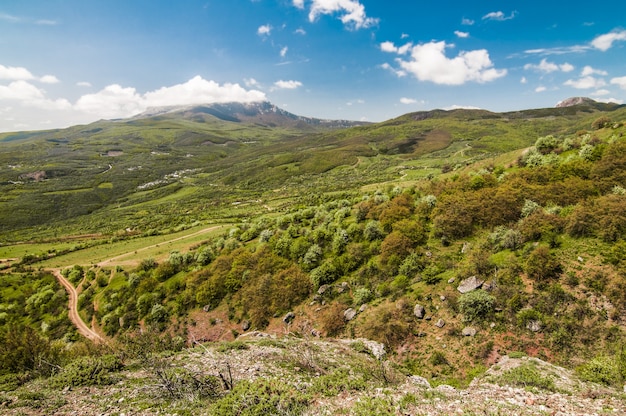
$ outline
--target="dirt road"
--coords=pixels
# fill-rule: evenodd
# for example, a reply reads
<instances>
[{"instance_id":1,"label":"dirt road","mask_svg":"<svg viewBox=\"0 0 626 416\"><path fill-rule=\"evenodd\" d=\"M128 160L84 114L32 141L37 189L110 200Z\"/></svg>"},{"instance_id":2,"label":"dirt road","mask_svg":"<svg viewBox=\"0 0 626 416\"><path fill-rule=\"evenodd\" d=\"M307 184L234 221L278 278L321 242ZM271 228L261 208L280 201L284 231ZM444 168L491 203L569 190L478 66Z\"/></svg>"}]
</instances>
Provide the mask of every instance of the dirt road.
<instances>
[{"instance_id":1,"label":"dirt road","mask_svg":"<svg viewBox=\"0 0 626 416\"><path fill-rule=\"evenodd\" d=\"M60 283L66 290L69 296L69 318L76 327L81 335L97 343L104 342L104 338L94 331L83 321L78 312L78 294L72 283L67 280L61 273L60 269L51 269L54 275ZM213 226L201 230L191 234L176 238L136 250L132 252L122 254L98 263L98 267L102 267L108 265L113 265L114 262L126 256L158 246L181 240L210 232L223 226Z\"/></svg>"},{"instance_id":2,"label":"dirt road","mask_svg":"<svg viewBox=\"0 0 626 416\"><path fill-rule=\"evenodd\" d=\"M69 297L69 318L76 327L79 333L85 337L96 343L102 342L104 340L99 334L94 331L83 321L78 312L78 307L77 302L78 298L78 294L72 283L67 280L61 273L60 269L51 269L54 275L68 293Z\"/></svg>"}]
</instances>

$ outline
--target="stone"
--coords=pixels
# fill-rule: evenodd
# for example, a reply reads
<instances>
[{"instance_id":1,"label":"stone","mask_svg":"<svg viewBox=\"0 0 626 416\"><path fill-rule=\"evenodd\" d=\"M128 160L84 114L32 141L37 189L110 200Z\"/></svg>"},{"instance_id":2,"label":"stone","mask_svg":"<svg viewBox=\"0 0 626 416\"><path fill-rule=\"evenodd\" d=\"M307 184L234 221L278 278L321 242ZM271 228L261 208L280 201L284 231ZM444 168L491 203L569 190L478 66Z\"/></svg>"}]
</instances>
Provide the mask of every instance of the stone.
<instances>
[{"instance_id":1,"label":"stone","mask_svg":"<svg viewBox=\"0 0 626 416\"><path fill-rule=\"evenodd\" d=\"M442 295L440 295L440 299L441 301L445 301L446 300L446 296Z\"/></svg>"},{"instance_id":2,"label":"stone","mask_svg":"<svg viewBox=\"0 0 626 416\"><path fill-rule=\"evenodd\" d=\"M290 324L295 318L296 317L295 313L291 312L288 312L283 318L283 322L286 324Z\"/></svg>"},{"instance_id":3,"label":"stone","mask_svg":"<svg viewBox=\"0 0 626 416\"><path fill-rule=\"evenodd\" d=\"M443 319L439 319L435 324L438 328L441 328L445 326L445 321Z\"/></svg>"},{"instance_id":4,"label":"stone","mask_svg":"<svg viewBox=\"0 0 626 416\"><path fill-rule=\"evenodd\" d=\"M344 318L346 321L350 321L356 317L357 313L357 311L356 310L352 308L348 308L348 309L344 311Z\"/></svg>"},{"instance_id":5,"label":"stone","mask_svg":"<svg viewBox=\"0 0 626 416\"><path fill-rule=\"evenodd\" d=\"M427 379L423 377L415 375L411 375L408 380L413 384L419 387L421 387L429 389L431 388L431 386Z\"/></svg>"},{"instance_id":6,"label":"stone","mask_svg":"<svg viewBox=\"0 0 626 416\"><path fill-rule=\"evenodd\" d=\"M362 304L359 309L359 313L361 313L365 311L368 307L368 305L366 304Z\"/></svg>"},{"instance_id":7,"label":"stone","mask_svg":"<svg viewBox=\"0 0 626 416\"><path fill-rule=\"evenodd\" d=\"M476 276L472 276L468 278L461 281L457 289L462 294L481 288L484 282L485 281L480 279Z\"/></svg>"},{"instance_id":8,"label":"stone","mask_svg":"<svg viewBox=\"0 0 626 416\"><path fill-rule=\"evenodd\" d=\"M449 279L448 282L450 284L454 283L456 279L453 277Z\"/></svg>"},{"instance_id":9,"label":"stone","mask_svg":"<svg viewBox=\"0 0 626 416\"><path fill-rule=\"evenodd\" d=\"M249 321L247 320L243 320L242 323L242 329L243 331L247 331L249 330L251 325Z\"/></svg>"},{"instance_id":10,"label":"stone","mask_svg":"<svg viewBox=\"0 0 626 416\"><path fill-rule=\"evenodd\" d=\"M416 304L414 308L414 315L419 319L423 319L425 316L425 310L424 306L420 305L421 304Z\"/></svg>"},{"instance_id":11,"label":"stone","mask_svg":"<svg viewBox=\"0 0 626 416\"><path fill-rule=\"evenodd\" d=\"M475 336L477 332L476 329L475 329L471 327L465 327L462 331L462 335L465 336L469 337L473 337Z\"/></svg>"},{"instance_id":12,"label":"stone","mask_svg":"<svg viewBox=\"0 0 626 416\"><path fill-rule=\"evenodd\" d=\"M527 323L526 328L533 332L540 332L543 326L542 322L539 320L532 320Z\"/></svg>"},{"instance_id":13,"label":"stone","mask_svg":"<svg viewBox=\"0 0 626 416\"><path fill-rule=\"evenodd\" d=\"M462 247L461 250L461 254L466 254L469 250L471 246L470 243L465 242Z\"/></svg>"},{"instance_id":14,"label":"stone","mask_svg":"<svg viewBox=\"0 0 626 416\"><path fill-rule=\"evenodd\" d=\"M365 346L368 350L376 359L380 360L384 358L386 354L385 345L381 343L367 339L362 339L362 338L358 340L360 340Z\"/></svg>"},{"instance_id":15,"label":"stone","mask_svg":"<svg viewBox=\"0 0 626 416\"><path fill-rule=\"evenodd\" d=\"M321 286L320 286L317 292L319 294L317 295L322 295L326 293L330 288L331 290L331 286L325 284Z\"/></svg>"}]
</instances>

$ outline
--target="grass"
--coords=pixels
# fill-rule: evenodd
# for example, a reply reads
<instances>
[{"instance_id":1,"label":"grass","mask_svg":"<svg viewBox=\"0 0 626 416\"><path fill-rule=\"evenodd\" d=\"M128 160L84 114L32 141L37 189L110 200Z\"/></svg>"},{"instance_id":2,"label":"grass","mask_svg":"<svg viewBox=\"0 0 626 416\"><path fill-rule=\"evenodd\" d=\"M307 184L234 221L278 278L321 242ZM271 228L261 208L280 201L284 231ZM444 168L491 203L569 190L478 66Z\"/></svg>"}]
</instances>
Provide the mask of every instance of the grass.
<instances>
[{"instance_id":1,"label":"grass","mask_svg":"<svg viewBox=\"0 0 626 416\"><path fill-rule=\"evenodd\" d=\"M110 242L74 252L37 263L42 267L69 267L76 264L83 265L91 265L116 257L121 256L115 264L124 263L135 264L146 258L161 259L168 256L171 251L188 251L190 247L222 233L223 231L222 224L213 226L196 226L176 233L145 237L141 237L118 241ZM208 229L206 233L200 231Z\"/></svg>"}]
</instances>

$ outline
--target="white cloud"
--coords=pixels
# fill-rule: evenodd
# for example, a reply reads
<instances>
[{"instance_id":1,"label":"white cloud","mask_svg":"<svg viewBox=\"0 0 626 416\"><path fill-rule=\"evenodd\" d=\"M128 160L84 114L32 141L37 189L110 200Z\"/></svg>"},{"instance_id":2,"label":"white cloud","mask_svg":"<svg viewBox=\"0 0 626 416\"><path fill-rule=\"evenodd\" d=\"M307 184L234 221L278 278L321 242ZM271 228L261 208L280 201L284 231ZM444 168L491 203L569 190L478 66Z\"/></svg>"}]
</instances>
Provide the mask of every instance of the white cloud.
<instances>
[{"instance_id":1,"label":"white cloud","mask_svg":"<svg viewBox=\"0 0 626 416\"><path fill-rule=\"evenodd\" d=\"M520 79L520 83L522 84L526 84L528 82L526 78L527 77L523 77Z\"/></svg>"},{"instance_id":2,"label":"white cloud","mask_svg":"<svg viewBox=\"0 0 626 416\"><path fill-rule=\"evenodd\" d=\"M590 93L591 96L596 96L596 97L608 95L611 93L609 90L603 89L601 89L594 92Z\"/></svg>"},{"instance_id":3,"label":"white cloud","mask_svg":"<svg viewBox=\"0 0 626 416\"><path fill-rule=\"evenodd\" d=\"M623 104L624 102L623 100L614 98L596 98L596 102L597 101L605 103Z\"/></svg>"},{"instance_id":4,"label":"white cloud","mask_svg":"<svg viewBox=\"0 0 626 416\"><path fill-rule=\"evenodd\" d=\"M405 33L402 33L401 35L401 39L405 39L409 37L409 35Z\"/></svg>"},{"instance_id":5,"label":"white cloud","mask_svg":"<svg viewBox=\"0 0 626 416\"><path fill-rule=\"evenodd\" d=\"M416 45L411 50L411 59L405 61L398 57L397 61L402 69L412 74L421 81L429 81L436 84L453 85L461 85L470 81L482 83L492 81L506 75L507 70L494 69L487 50L462 51L455 58L448 58L445 54L446 47L451 46L442 41Z\"/></svg>"},{"instance_id":6,"label":"white cloud","mask_svg":"<svg viewBox=\"0 0 626 416\"><path fill-rule=\"evenodd\" d=\"M76 83L76 85L80 87L90 87L93 85L89 82L85 81L81 81Z\"/></svg>"},{"instance_id":7,"label":"white cloud","mask_svg":"<svg viewBox=\"0 0 626 416\"><path fill-rule=\"evenodd\" d=\"M293 33L301 35L306 35L306 31L302 28L299 28Z\"/></svg>"},{"instance_id":8,"label":"white cloud","mask_svg":"<svg viewBox=\"0 0 626 416\"><path fill-rule=\"evenodd\" d=\"M592 40L591 44L593 47L602 51L606 51L611 48L614 42L619 41L626 41L626 30L615 30L615 31L605 34L598 36Z\"/></svg>"},{"instance_id":9,"label":"white cloud","mask_svg":"<svg viewBox=\"0 0 626 416\"><path fill-rule=\"evenodd\" d=\"M461 22L462 25L466 25L469 26L474 25L475 21L471 19L465 18L463 18Z\"/></svg>"},{"instance_id":10,"label":"white cloud","mask_svg":"<svg viewBox=\"0 0 626 416\"><path fill-rule=\"evenodd\" d=\"M252 78L245 78L244 80L244 84L248 87L250 88L251 87L259 88L260 86L259 82L256 79Z\"/></svg>"},{"instance_id":11,"label":"white cloud","mask_svg":"<svg viewBox=\"0 0 626 416\"><path fill-rule=\"evenodd\" d=\"M531 55L535 54L540 55L560 55L574 53L580 53L588 51L591 47L584 45L574 45L567 47L543 48L525 50L524 53Z\"/></svg>"},{"instance_id":12,"label":"white cloud","mask_svg":"<svg viewBox=\"0 0 626 416\"><path fill-rule=\"evenodd\" d=\"M313 22L321 15L328 15L339 14L339 18L349 29L358 29L371 27L378 23L378 19L366 16L365 7L357 0L312 0L311 7L309 13L309 21ZM294 6L300 8L304 7L304 0L294 0Z\"/></svg>"},{"instance_id":13,"label":"white cloud","mask_svg":"<svg viewBox=\"0 0 626 416\"><path fill-rule=\"evenodd\" d=\"M546 73L556 72L554 71L570 72L574 70L574 66L568 63L566 63L559 65L548 61L544 57L539 64L528 64L524 65L524 70L535 70Z\"/></svg>"},{"instance_id":14,"label":"white cloud","mask_svg":"<svg viewBox=\"0 0 626 416\"><path fill-rule=\"evenodd\" d=\"M0 79L13 80L31 80L35 78L31 72L25 68L21 67L7 67L0 64Z\"/></svg>"},{"instance_id":15,"label":"white cloud","mask_svg":"<svg viewBox=\"0 0 626 416\"><path fill-rule=\"evenodd\" d=\"M110 85L96 93L84 95L76 102L75 109L84 112L97 115L102 118L116 118L132 116L145 110L150 107L202 104L224 102L248 102L261 101L265 99L265 94L259 91L253 90L247 91L238 84L225 84L221 85L213 81L207 80L197 76L184 83L160 88L141 95L132 87L122 87L116 84Z\"/></svg>"},{"instance_id":16,"label":"white cloud","mask_svg":"<svg viewBox=\"0 0 626 416\"><path fill-rule=\"evenodd\" d=\"M624 77L620 77L612 78L610 81L611 84L618 85L621 89L625 89L626 91L626 76L622 76Z\"/></svg>"},{"instance_id":17,"label":"white cloud","mask_svg":"<svg viewBox=\"0 0 626 416\"><path fill-rule=\"evenodd\" d=\"M591 76L586 76L575 80L573 79L568 80L563 84L578 89L585 89L600 88L605 86L606 82L602 79L595 78Z\"/></svg>"},{"instance_id":18,"label":"white cloud","mask_svg":"<svg viewBox=\"0 0 626 416\"><path fill-rule=\"evenodd\" d=\"M272 26L268 24L269 25L264 25L260 26L257 30L257 34L260 36L269 36L271 32L272 28Z\"/></svg>"},{"instance_id":19,"label":"white cloud","mask_svg":"<svg viewBox=\"0 0 626 416\"><path fill-rule=\"evenodd\" d=\"M358 99L356 100L347 102L346 104L347 106L351 106L355 104L365 104L365 101L362 99Z\"/></svg>"},{"instance_id":20,"label":"white cloud","mask_svg":"<svg viewBox=\"0 0 626 416\"><path fill-rule=\"evenodd\" d=\"M395 46L394 42L386 41L380 44L381 51L391 53L396 53L402 55L407 54L405 53L409 52L413 45L412 43L408 43L400 47Z\"/></svg>"},{"instance_id":21,"label":"white cloud","mask_svg":"<svg viewBox=\"0 0 626 416\"><path fill-rule=\"evenodd\" d=\"M401 69L397 69L393 67L388 63L383 63L381 66L382 69L387 70L393 73L397 76L401 78L407 75L407 72Z\"/></svg>"},{"instance_id":22,"label":"white cloud","mask_svg":"<svg viewBox=\"0 0 626 416\"><path fill-rule=\"evenodd\" d=\"M18 17L11 15L3 13L0 13L0 20L3 20L11 22L18 22L22 20Z\"/></svg>"},{"instance_id":23,"label":"white cloud","mask_svg":"<svg viewBox=\"0 0 626 416\"><path fill-rule=\"evenodd\" d=\"M609 74L606 71L602 70L595 69L590 66L585 66L583 69L581 74L582 76L597 75L605 76Z\"/></svg>"},{"instance_id":24,"label":"white cloud","mask_svg":"<svg viewBox=\"0 0 626 416\"><path fill-rule=\"evenodd\" d=\"M459 109L477 110L481 110L482 108L474 106L464 105L450 105L452 106L442 108L447 111L449 111Z\"/></svg>"},{"instance_id":25,"label":"white cloud","mask_svg":"<svg viewBox=\"0 0 626 416\"><path fill-rule=\"evenodd\" d=\"M539 93L542 92L546 91L547 88L543 86L538 86L540 87L535 88L535 92Z\"/></svg>"},{"instance_id":26,"label":"white cloud","mask_svg":"<svg viewBox=\"0 0 626 416\"><path fill-rule=\"evenodd\" d=\"M76 110L97 115L102 118L113 118L126 117L143 111L147 108L144 98L136 92L135 88L129 87L124 88L117 84L113 84L108 86L96 93L84 95L78 99L75 106Z\"/></svg>"},{"instance_id":27,"label":"white cloud","mask_svg":"<svg viewBox=\"0 0 626 416\"><path fill-rule=\"evenodd\" d=\"M71 104L65 99L60 99L54 100L47 98L44 90L38 88L25 80L18 80L10 83L8 86L0 85L0 101L4 101L13 102L26 107L32 107L40 109L67 109L71 107Z\"/></svg>"},{"instance_id":28,"label":"white cloud","mask_svg":"<svg viewBox=\"0 0 626 416\"><path fill-rule=\"evenodd\" d=\"M280 56L284 58L286 55L288 51L288 46L287 48L286 46L282 48L280 52Z\"/></svg>"},{"instance_id":29,"label":"white cloud","mask_svg":"<svg viewBox=\"0 0 626 416\"><path fill-rule=\"evenodd\" d=\"M155 91L148 92L144 95L147 106L157 106L199 104L226 102L253 102L265 100L265 94L259 91L253 90L247 91L237 83L233 84L227 83L221 85L214 81L210 80L206 80L199 76L197 76L182 84L178 84L170 87L163 87Z\"/></svg>"},{"instance_id":30,"label":"white cloud","mask_svg":"<svg viewBox=\"0 0 626 416\"><path fill-rule=\"evenodd\" d=\"M275 88L280 89L296 89L302 86L303 85L300 81L290 80L284 81L286 80L279 80L274 83Z\"/></svg>"},{"instance_id":31,"label":"white cloud","mask_svg":"<svg viewBox=\"0 0 626 416\"><path fill-rule=\"evenodd\" d=\"M457 37L462 38L467 38L469 37L469 33L468 32L464 32L460 31L456 30L458 31L454 31L454 33Z\"/></svg>"},{"instance_id":32,"label":"white cloud","mask_svg":"<svg viewBox=\"0 0 626 416\"><path fill-rule=\"evenodd\" d=\"M56 76L52 75L44 75L44 76L40 78L40 82L47 84L55 84L60 82L60 81Z\"/></svg>"},{"instance_id":33,"label":"white cloud","mask_svg":"<svg viewBox=\"0 0 626 416\"><path fill-rule=\"evenodd\" d=\"M301 9L305 8L304 7L304 0L293 0L293 5L298 8Z\"/></svg>"},{"instance_id":34,"label":"white cloud","mask_svg":"<svg viewBox=\"0 0 626 416\"><path fill-rule=\"evenodd\" d=\"M483 20L488 20L501 21L510 20L514 18L517 13L518 12L514 11L508 16L507 16L501 11L497 11L495 12L491 12L487 14L482 17Z\"/></svg>"},{"instance_id":35,"label":"white cloud","mask_svg":"<svg viewBox=\"0 0 626 416\"><path fill-rule=\"evenodd\" d=\"M25 80L16 80L7 85L0 85L0 107L7 109L0 119L0 132L26 128L33 129L39 128L64 127L75 124L86 123L103 118L119 118L128 117L156 106L187 105L223 102L252 102L266 100L265 94L258 90L247 90L238 84L219 84L197 76L184 83L158 89L142 94L132 87L123 87L116 84L110 85L97 92L81 96L73 105L67 99L61 98L56 99L48 97L46 91ZM43 124L47 120L54 120L54 125Z\"/></svg>"},{"instance_id":36,"label":"white cloud","mask_svg":"<svg viewBox=\"0 0 626 416\"><path fill-rule=\"evenodd\" d=\"M415 104L419 102L417 100L412 98L403 97L401 98L400 99L400 103L407 105Z\"/></svg>"}]
</instances>

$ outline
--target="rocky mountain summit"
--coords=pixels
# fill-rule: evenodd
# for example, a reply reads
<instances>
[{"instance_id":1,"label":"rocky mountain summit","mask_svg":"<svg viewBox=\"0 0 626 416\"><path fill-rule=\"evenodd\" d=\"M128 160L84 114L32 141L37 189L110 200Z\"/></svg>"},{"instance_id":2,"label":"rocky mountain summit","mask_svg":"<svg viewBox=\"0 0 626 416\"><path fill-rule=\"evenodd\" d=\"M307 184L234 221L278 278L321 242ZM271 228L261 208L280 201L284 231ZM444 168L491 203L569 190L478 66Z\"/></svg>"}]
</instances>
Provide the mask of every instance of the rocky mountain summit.
<instances>
[{"instance_id":1,"label":"rocky mountain summit","mask_svg":"<svg viewBox=\"0 0 626 416\"><path fill-rule=\"evenodd\" d=\"M237 102L216 103L196 105L155 107L147 110L131 118L131 120L139 120L160 117L164 117L188 119L196 122L201 121L208 116L224 121L238 123L242 122L255 123L272 127L283 126L299 127L311 126L331 128L343 128L361 125L368 123L345 120L337 120L321 119L296 115L277 106L268 101L260 101L247 103Z\"/></svg>"},{"instance_id":2,"label":"rocky mountain summit","mask_svg":"<svg viewBox=\"0 0 626 416\"><path fill-rule=\"evenodd\" d=\"M572 97L565 99L557 103L555 107L557 108L570 107L576 105L593 105L598 103L598 102L590 98L586 97Z\"/></svg>"}]
</instances>

